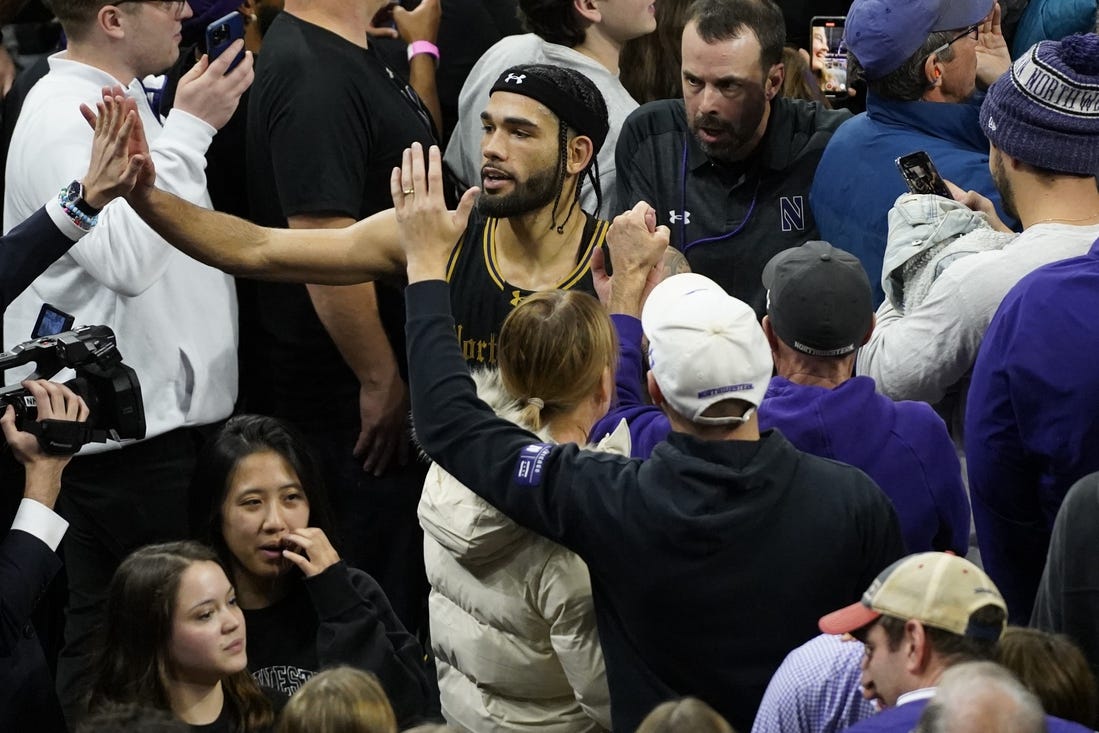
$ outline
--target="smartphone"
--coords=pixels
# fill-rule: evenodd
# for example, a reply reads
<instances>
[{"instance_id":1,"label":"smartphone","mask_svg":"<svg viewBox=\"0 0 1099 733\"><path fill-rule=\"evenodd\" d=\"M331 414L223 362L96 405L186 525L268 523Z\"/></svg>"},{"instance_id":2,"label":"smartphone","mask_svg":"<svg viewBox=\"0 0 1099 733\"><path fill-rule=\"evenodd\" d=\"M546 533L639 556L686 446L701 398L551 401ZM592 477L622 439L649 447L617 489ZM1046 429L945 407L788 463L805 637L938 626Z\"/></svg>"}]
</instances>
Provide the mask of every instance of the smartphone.
<instances>
[{"instance_id":1,"label":"smartphone","mask_svg":"<svg viewBox=\"0 0 1099 733\"><path fill-rule=\"evenodd\" d=\"M918 194L935 194L949 199L953 198L943 179L927 153L923 151L918 151L897 158L895 162L910 192Z\"/></svg>"},{"instance_id":2,"label":"smartphone","mask_svg":"<svg viewBox=\"0 0 1099 733\"><path fill-rule=\"evenodd\" d=\"M209 24L206 30L206 45L208 57L212 60L218 58L235 40L244 38L244 20L242 14L235 11ZM229 66L227 72L235 68L244 58L243 48Z\"/></svg>"},{"instance_id":3,"label":"smartphone","mask_svg":"<svg viewBox=\"0 0 1099 733\"><path fill-rule=\"evenodd\" d=\"M810 66L820 85L821 91L828 97L847 97L847 55L843 45L843 39L845 24L845 16L816 16L811 19L810 36L811 43L810 56Z\"/></svg>"},{"instance_id":4,"label":"smartphone","mask_svg":"<svg viewBox=\"0 0 1099 733\"><path fill-rule=\"evenodd\" d=\"M400 5L396 0L391 0L380 8L373 17L370 24L375 28L390 27L395 27L393 17L394 9Z\"/></svg>"}]
</instances>

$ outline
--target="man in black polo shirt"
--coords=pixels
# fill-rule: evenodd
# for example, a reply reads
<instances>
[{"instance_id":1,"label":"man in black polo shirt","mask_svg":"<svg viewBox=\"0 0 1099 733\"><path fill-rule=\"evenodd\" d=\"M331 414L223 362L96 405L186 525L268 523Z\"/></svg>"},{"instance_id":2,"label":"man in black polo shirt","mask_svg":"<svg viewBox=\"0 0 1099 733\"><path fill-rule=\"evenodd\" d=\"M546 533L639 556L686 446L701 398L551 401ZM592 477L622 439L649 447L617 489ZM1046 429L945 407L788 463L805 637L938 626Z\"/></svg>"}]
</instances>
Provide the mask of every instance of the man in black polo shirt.
<instances>
[{"instance_id":1,"label":"man in black polo shirt","mask_svg":"<svg viewBox=\"0 0 1099 733\"><path fill-rule=\"evenodd\" d=\"M642 199L655 207L659 223L670 226L673 246L683 252L694 271L716 280L728 293L750 304L761 318L765 312L765 292L761 285L762 268L776 252L819 238L808 202L808 193L819 158L833 131L850 116L845 110L829 111L816 103L779 97L785 73L781 58L785 35L783 14L771 0L696 0L689 10L682 45L683 100L663 100L643 105L628 118L619 138L616 154L618 208L625 211Z\"/></svg>"}]
</instances>

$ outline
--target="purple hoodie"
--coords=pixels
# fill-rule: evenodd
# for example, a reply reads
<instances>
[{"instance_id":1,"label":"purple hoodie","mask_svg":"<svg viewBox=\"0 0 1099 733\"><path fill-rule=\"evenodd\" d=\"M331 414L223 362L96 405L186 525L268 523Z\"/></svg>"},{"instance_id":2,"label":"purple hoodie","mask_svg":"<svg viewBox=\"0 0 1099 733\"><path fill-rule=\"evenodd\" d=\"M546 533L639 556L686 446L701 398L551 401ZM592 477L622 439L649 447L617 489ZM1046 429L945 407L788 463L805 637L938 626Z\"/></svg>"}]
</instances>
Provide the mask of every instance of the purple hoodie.
<instances>
[{"instance_id":1,"label":"purple hoodie","mask_svg":"<svg viewBox=\"0 0 1099 733\"><path fill-rule=\"evenodd\" d=\"M776 428L799 450L855 466L869 475L893 501L909 553L951 550L963 557L968 550L970 509L963 485L960 464L944 422L925 402L895 401L876 393L873 379L858 376L833 389L795 384L781 377L774 377L758 410L760 431ZM654 446L667 436L671 427L660 409L645 403L640 320L625 315L611 316L619 335L620 355L616 379L617 405L592 429L592 438L602 438L623 418L630 426L634 457L647 457Z\"/></svg>"}]
</instances>

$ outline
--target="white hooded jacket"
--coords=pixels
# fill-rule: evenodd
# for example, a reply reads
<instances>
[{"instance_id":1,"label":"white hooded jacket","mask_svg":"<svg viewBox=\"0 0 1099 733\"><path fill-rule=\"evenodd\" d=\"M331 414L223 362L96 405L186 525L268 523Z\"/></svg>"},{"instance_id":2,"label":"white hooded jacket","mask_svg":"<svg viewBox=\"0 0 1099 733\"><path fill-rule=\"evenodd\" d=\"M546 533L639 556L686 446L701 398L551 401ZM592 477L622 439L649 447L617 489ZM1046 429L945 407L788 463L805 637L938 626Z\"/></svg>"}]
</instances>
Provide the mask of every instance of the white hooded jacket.
<instances>
[{"instance_id":1,"label":"white hooded jacket","mask_svg":"<svg viewBox=\"0 0 1099 733\"><path fill-rule=\"evenodd\" d=\"M443 713L451 727L478 733L537 730L558 733L599 731L610 728L610 705L602 651L598 639L587 566L576 554L514 523L439 467L431 465L417 513L425 533L425 566L432 588L429 601L431 637L437 665ZM519 423L520 405L508 397L495 370L474 373L479 395L503 418ZM629 434L624 422L593 449L629 455ZM539 436L548 443L553 441L544 430Z\"/></svg>"}]
</instances>

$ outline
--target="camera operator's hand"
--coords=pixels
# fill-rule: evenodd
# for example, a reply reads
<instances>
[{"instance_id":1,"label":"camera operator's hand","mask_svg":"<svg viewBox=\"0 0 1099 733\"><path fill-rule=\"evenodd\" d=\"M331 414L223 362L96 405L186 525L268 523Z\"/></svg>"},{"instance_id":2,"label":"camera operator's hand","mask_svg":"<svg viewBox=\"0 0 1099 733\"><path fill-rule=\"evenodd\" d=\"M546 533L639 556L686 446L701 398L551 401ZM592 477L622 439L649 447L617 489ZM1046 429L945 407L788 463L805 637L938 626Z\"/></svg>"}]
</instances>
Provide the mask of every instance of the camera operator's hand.
<instances>
[{"instance_id":1,"label":"camera operator's hand","mask_svg":"<svg viewBox=\"0 0 1099 733\"><path fill-rule=\"evenodd\" d=\"M9 405L0 419L0 427L16 459L24 465L26 478L24 496L39 502L52 509L60 489L62 472L72 455L47 455L41 448L36 435L16 429L14 408ZM44 380L34 380L21 383L37 401L37 422L51 419L84 422L88 419L89 410L83 399L64 385Z\"/></svg>"}]
</instances>

